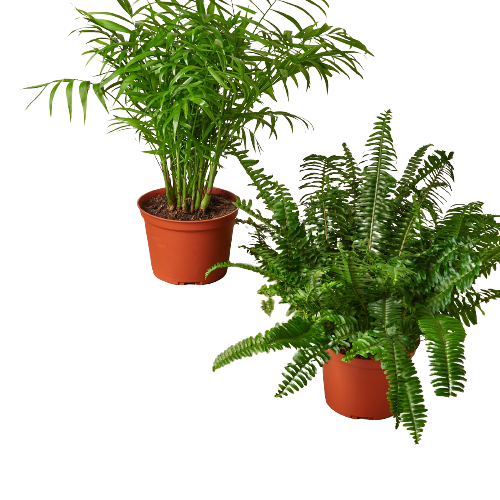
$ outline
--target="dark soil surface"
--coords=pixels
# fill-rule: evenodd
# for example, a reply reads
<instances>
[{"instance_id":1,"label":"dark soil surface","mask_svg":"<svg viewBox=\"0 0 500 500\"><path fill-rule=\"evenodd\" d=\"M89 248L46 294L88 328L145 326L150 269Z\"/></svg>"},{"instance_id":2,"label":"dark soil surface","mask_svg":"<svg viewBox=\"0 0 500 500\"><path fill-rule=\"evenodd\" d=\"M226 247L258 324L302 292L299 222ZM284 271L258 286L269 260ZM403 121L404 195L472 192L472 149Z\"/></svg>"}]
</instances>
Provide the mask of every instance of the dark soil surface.
<instances>
[{"instance_id":1,"label":"dark soil surface","mask_svg":"<svg viewBox=\"0 0 500 500\"><path fill-rule=\"evenodd\" d=\"M141 208L146 212L150 214L164 219L184 221L191 221L215 219L229 214L236 210L232 201L217 194L212 194L210 202L205 212L199 211L192 214L184 212L181 209L169 211L166 195L161 195L151 199L144 203Z\"/></svg>"}]
</instances>

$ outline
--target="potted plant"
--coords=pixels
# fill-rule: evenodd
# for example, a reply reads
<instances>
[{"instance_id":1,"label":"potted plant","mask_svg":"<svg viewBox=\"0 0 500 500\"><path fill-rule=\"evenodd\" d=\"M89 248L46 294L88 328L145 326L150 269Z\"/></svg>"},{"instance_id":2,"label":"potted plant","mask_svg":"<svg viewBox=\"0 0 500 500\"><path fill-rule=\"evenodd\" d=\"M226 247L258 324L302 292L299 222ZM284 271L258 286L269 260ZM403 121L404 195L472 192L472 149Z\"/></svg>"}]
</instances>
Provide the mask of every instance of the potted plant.
<instances>
[{"instance_id":1,"label":"potted plant","mask_svg":"<svg viewBox=\"0 0 500 500\"><path fill-rule=\"evenodd\" d=\"M500 224L495 221L496 216L483 213L480 202L453 206L443 214L441 205L453 179L452 153L441 151L430 152L430 144L417 150L399 180L393 176L395 157L390 127L391 113L387 111L379 116L369 140L362 171L344 143L342 156L309 156L303 161L303 188L308 191L301 201L302 217L287 188L259 170L245 168L273 217L267 218L245 201L237 200L234 204L250 216L246 222L254 229L254 242L246 249L257 261L258 265L219 263L214 268L235 266L261 273L271 284L261 287L263 311L271 315L275 295L289 305L290 320L254 337L239 342L217 356L213 366L215 370L237 359L285 348L297 348L292 363L288 364L276 396L285 396L305 386L317 372L315 364L323 367L326 401L334 410L349 417L378 419L392 415L409 430L417 444L420 440L426 413L420 382L411 358L421 340L426 342L435 393L439 396L455 396L464 389L464 326L477 323L476 314L482 303L500 297L500 290L476 290L473 285L479 277L487 277L500 260Z\"/></svg>"},{"instance_id":2,"label":"potted plant","mask_svg":"<svg viewBox=\"0 0 500 500\"><path fill-rule=\"evenodd\" d=\"M145 220L153 271L158 278L176 284L191 282L200 284L220 279L227 270L221 268L205 281L204 271L216 262L228 259L236 210L231 202L236 197L231 193L214 187L215 178L224 158L235 156L247 169L258 162L247 157L248 145L259 150L256 132L260 127L277 137L276 123L279 118L285 118L290 125L296 120L308 125L307 121L289 113L274 111L263 102L265 97L275 100L275 88L282 83L287 93L290 81L299 87L302 75L305 86L309 88L312 69L318 73L328 89L328 80L334 73L359 74L358 53L369 54L365 46L340 29L318 24L310 12L311 4L325 14L320 4L309 1L307 10L299 4L268 0L264 9L233 5L222 0L211 0L207 7L202 0L135 2L134 6L127 0L118 0L122 13L87 12L77 9L87 24L78 33L92 34L87 54L101 60L102 67L96 81L63 79L27 88L41 88L40 94L50 87L49 106L51 112L55 94L60 85L66 85L66 96L71 120L73 86L79 81L79 92L85 120L88 94L91 88L106 110L108 101L113 107L112 131L134 129L138 136L148 147L146 153L154 155L162 172L164 187L139 197L138 205ZM308 16L313 24L302 27L287 8ZM280 19L289 25L289 30L280 28Z\"/></svg>"}]
</instances>

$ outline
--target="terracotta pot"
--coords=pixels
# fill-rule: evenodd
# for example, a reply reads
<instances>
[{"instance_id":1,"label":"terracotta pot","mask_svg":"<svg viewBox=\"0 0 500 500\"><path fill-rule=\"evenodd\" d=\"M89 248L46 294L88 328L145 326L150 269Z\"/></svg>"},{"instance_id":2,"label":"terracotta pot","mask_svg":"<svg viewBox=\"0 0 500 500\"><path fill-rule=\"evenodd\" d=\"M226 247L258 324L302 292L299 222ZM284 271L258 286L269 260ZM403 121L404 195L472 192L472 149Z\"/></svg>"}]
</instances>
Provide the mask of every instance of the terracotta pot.
<instances>
[{"instance_id":1,"label":"terracotta pot","mask_svg":"<svg viewBox=\"0 0 500 500\"><path fill-rule=\"evenodd\" d=\"M181 221L169 220L154 216L142 210L141 206L150 199L165 193L165 187L147 193L140 197L137 203L145 223L152 268L154 275L161 280L177 285L194 284L200 285L214 282L220 280L227 273L227 268L219 269L213 272L205 280L205 272L216 263L229 260L231 243L234 223L238 210L219 218L199 221ZM220 195L235 201L236 197L233 193L213 187L212 193Z\"/></svg>"},{"instance_id":2,"label":"terracotta pot","mask_svg":"<svg viewBox=\"0 0 500 500\"><path fill-rule=\"evenodd\" d=\"M371 420L384 419L392 416L387 395L389 388L388 381L379 361L367 359L353 359L348 363L342 361L343 354L336 354L330 350L328 350L333 359L323 366L323 373L325 396L328 406L336 412L344 416L355 419L362 418ZM409 357L414 357L412 352Z\"/></svg>"}]
</instances>

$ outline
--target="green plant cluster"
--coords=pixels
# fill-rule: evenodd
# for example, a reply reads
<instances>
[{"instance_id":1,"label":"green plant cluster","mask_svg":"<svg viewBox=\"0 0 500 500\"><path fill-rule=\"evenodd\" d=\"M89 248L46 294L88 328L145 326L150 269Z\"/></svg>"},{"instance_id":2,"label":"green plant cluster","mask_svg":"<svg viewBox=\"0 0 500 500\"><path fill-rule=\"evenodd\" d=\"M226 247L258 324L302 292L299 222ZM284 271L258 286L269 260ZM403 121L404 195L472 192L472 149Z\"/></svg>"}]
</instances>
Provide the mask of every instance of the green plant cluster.
<instances>
[{"instance_id":1,"label":"green plant cluster","mask_svg":"<svg viewBox=\"0 0 500 500\"><path fill-rule=\"evenodd\" d=\"M427 347L433 384L436 395L449 397L463 391L465 382L464 353L465 325L476 324L481 304L500 297L500 290L476 290L474 284L478 278L488 276L500 260L500 225L493 215L483 213L481 202L455 205L443 213L444 196L450 192L453 178L452 153L432 149L430 143L417 150L399 179L394 176L396 155L390 129L391 111L386 111L378 117L366 146L368 151L359 166L344 143L341 156L312 155L304 159L302 189L307 190L299 205L294 202L287 188L259 170L246 166L246 170L271 216L267 217L243 200L237 200L236 205L250 216L246 222L253 230L253 242L246 249L257 260L257 265L219 263L207 272L222 267L239 267L259 273L269 281L258 292L265 297L261 307L270 316L276 296L289 305L290 320L254 337L250 337L228 348L214 360L214 370L241 358L285 348L297 348L292 362L287 365L276 397L285 396L304 387L322 365L332 358L330 352L343 353L344 362L356 357L374 357L380 361L389 381L388 400L398 428L402 422L418 444L427 418L421 385L410 355L423 339Z\"/></svg>"},{"instance_id":2,"label":"green plant cluster","mask_svg":"<svg viewBox=\"0 0 500 500\"><path fill-rule=\"evenodd\" d=\"M308 121L286 112L274 111L264 103L265 96L276 101L275 92L278 84L283 84L287 94L291 82L298 87L302 77L307 90L310 86L312 72L318 73L328 89L328 80L335 73L360 74L356 54L370 54L365 46L341 29L318 23L310 11L325 14L326 0L307 0L296 3L280 0L267 0L259 5L251 1L247 7L219 0L211 0L207 6L202 0L168 1L137 1L133 5L127 0L118 0L122 13L78 11L87 24L76 32L90 35L89 50L83 53L102 61L102 66L96 82L80 81L79 92L85 118L88 94L91 87L104 108L107 102L113 105L112 131L133 129L150 148L145 152L155 155L162 170L169 208L192 212L208 207L215 178L224 158L235 156L244 166L251 166L258 162L247 157L248 147L259 148L255 133L260 128L269 130L270 135L277 136L276 121L282 117L292 125L296 119L308 126ZM76 79L62 79L28 88L51 89L49 100L50 114L56 90L64 83L71 119L73 88ZM311 24L302 27L293 15L294 11L308 17Z\"/></svg>"}]
</instances>

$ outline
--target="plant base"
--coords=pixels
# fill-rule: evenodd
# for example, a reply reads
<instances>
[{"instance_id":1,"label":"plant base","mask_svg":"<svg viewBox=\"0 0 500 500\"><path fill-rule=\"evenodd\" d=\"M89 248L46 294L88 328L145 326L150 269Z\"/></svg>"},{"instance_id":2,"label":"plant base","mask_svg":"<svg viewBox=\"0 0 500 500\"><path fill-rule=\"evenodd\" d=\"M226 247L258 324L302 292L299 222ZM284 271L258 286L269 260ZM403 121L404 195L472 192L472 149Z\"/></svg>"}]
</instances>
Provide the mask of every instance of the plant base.
<instances>
[{"instance_id":1,"label":"plant base","mask_svg":"<svg viewBox=\"0 0 500 500\"><path fill-rule=\"evenodd\" d=\"M332 359L323 366L323 373L325 396L326 402L331 409L340 414L349 418L358 419L378 420L388 418L392 416L387 396L389 388L387 379L379 361L364 359L354 359L347 363L342 361L343 354L336 354L329 349ZM413 357L414 352L409 356Z\"/></svg>"},{"instance_id":2,"label":"plant base","mask_svg":"<svg viewBox=\"0 0 500 500\"><path fill-rule=\"evenodd\" d=\"M165 187L147 193L140 197L137 203L145 223L153 274L160 280L177 285L184 285L191 284L200 285L212 283L221 279L227 273L227 268L219 269L213 272L205 280L205 272L216 263L229 260L234 223L238 210L219 218L199 221L183 221L169 220L154 216L143 211L141 207L146 201L157 196L165 193ZM235 201L236 197L233 193L217 188L213 188L212 192Z\"/></svg>"}]
</instances>

